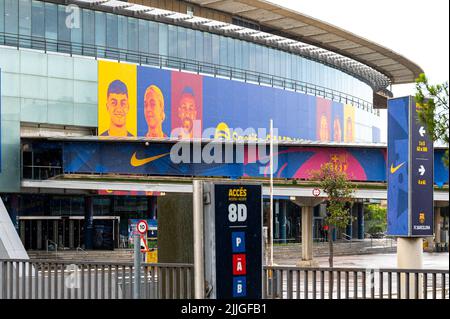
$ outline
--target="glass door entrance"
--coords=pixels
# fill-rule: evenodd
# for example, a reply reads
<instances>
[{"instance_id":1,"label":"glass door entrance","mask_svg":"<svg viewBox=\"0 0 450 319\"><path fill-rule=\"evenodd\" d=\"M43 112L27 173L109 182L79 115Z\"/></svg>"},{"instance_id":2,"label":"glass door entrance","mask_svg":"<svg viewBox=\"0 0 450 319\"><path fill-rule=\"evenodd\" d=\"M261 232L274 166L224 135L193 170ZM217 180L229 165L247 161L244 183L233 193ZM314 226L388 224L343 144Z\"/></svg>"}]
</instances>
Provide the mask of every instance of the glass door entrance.
<instances>
[{"instance_id":1,"label":"glass door entrance","mask_svg":"<svg viewBox=\"0 0 450 319\"><path fill-rule=\"evenodd\" d=\"M19 217L19 232L22 242L27 250L55 250L57 247L58 250L84 248L84 230L85 224L84 217L39 216L41 217ZM98 217L94 217L94 238L95 242L94 249L111 249L118 248L118 233L119 217L110 216Z\"/></svg>"}]
</instances>

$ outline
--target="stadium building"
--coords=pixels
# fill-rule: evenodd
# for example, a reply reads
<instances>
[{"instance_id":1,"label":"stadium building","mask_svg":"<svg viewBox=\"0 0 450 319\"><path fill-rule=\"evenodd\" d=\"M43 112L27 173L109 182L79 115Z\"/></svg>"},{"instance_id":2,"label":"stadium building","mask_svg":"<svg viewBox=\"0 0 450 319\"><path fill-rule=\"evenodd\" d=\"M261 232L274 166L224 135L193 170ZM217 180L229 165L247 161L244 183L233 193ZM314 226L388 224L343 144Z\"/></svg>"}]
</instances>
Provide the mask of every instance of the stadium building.
<instances>
[{"instance_id":1,"label":"stadium building","mask_svg":"<svg viewBox=\"0 0 450 319\"><path fill-rule=\"evenodd\" d=\"M364 204L386 200L386 107L391 85L413 82L422 71L415 63L387 48L321 21L261 0L133 0L128 2L113 0L0 0L1 147L0 172L1 218L4 243L14 228L26 250L69 249L111 249L128 247L132 227L137 219L157 220L165 211L158 209L158 200L173 193L191 193L193 178L213 180L249 180L264 183L264 196L268 195L269 166L266 153L250 153L251 144L269 138L270 119L276 129L273 137L277 142L274 195L274 242L300 242L309 226L314 239L323 239L324 205L316 205L309 214L302 200L311 197L314 186L309 180L311 171L330 160L358 184L357 203L351 208L356 220L336 238L364 238ZM443 149L435 149L435 216L436 242L448 242L448 171L442 164ZM225 140L235 152L227 162L225 153L205 151L211 140ZM186 157L173 155L174 147L193 146ZM196 158L195 143L200 145L201 158ZM264 204L265 218L270 207L267 199ZM242 159L236 150L243 149Z\"/></svg>"}]
</instances>

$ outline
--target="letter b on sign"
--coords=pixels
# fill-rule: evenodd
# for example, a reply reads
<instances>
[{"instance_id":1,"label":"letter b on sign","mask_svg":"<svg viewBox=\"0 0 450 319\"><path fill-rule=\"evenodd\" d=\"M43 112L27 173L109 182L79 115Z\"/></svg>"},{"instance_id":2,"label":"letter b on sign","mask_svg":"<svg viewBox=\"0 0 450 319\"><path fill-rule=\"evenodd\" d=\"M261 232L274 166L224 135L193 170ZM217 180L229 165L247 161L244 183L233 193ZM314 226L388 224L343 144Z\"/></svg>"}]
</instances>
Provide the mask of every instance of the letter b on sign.
<instances>
[{"instance_id":1,"label":"letter b on sign","mask_svg":"<svg viewBox=\"0 0 450 319\"><path fill-rule=\"evenodd\" d=\"M234 277L233 280L233 297L245 297L247 293L246 292L246 280L245 276L241 276L239 277Z\"/></svg>"},{"instance_id":2,"label":"letter b on sign","mask_svg":"<svg viewBox=\"0 0 450 319\"><path fill-rule=\"evenodd\" d=\"M230 222L242 222L246 221L247 217L247 208L245 204L230 204L228 210L228 218Z\"/></svg>"}]
</instances>

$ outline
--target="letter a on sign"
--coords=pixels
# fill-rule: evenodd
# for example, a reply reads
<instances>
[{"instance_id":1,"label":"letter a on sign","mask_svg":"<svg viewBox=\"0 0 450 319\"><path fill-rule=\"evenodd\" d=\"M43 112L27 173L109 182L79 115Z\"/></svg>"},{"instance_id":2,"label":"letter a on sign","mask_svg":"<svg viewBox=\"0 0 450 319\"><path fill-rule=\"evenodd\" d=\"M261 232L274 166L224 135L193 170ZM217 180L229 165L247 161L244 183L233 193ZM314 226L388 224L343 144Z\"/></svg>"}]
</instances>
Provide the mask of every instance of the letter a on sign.
<instances>
[{"instance_id":1,"label":"letter a on sign","mask_svg":"<svg viewBox=\"0 0 450 319\"><path fill-rule=\"evenodd\" d=\"M246 273L246 255L244 254L236 254L234 255L233 256L233 275L245 275Z\"/></svg>"}]
</instances>

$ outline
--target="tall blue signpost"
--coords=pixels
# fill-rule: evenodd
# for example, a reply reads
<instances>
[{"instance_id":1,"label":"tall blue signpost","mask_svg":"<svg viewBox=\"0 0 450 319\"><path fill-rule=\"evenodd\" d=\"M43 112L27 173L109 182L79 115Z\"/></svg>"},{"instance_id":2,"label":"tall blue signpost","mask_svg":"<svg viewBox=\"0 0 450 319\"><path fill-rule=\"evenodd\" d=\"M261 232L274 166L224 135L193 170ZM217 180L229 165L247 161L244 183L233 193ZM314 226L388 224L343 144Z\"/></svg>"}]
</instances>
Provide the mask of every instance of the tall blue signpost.
<instances>
[{"instance_id":1,"label":"tall blue signpost","mask_svg":"<svg viewBox=\"0 0 450 319\"><path fill-rule=\"evenodd\" d=\"M434 157L433 144L424 126L418 122L418 111L420 107L415 101L413 97L404 97L388 100L388 152L387 161L388 199L387 234L397 237L397 268L419 269L423 267L423 257L422 238L433 236L433 167ZM422 278L409 277L409 292L407 292L408 286L406 276L402 275L400 279L400 297L421 298L422 288L415 291L412 287L421 286Z\"/></svg>"},{"instance_id":2,"label":"tall blue signpost","mask_svg":"<svg viewBox=\"0 0 450 319\"><path fill-rule=\"evenodd\" d=\"M434 157L433 144L424 126L419 123L417 110L420 106L416 104L413 97L403 97L389 100L388 105L388 157L387 161L388 179L388 235L402 237L424 237L433 236L433 167Z\"/></svg>"}]
</instances>

